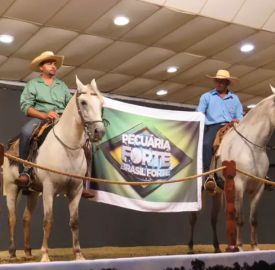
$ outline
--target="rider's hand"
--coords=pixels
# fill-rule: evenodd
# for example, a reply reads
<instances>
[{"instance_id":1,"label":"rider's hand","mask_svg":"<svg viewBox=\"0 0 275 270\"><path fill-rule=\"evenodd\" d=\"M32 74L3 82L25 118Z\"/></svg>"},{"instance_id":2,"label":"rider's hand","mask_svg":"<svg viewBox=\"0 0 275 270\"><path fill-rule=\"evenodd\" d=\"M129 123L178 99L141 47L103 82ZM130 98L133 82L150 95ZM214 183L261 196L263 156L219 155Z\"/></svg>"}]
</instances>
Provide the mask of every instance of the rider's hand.
<instances>
[{"instance_id":1,"label":"rider's hand","mask_svg":"<svg viewBox=\"0 0 275 270\"><path fill-rule=\"evenodd\" d=\"M48 112L47 115L47 119L51 120L55 120L55 119L59 118L59 117L58 113L57 113L53 111L54 112Z\"/></svg>"},{"instance_id":2,"label":"rider's hand","mask_svg":"<svg viewBox=\"0 0 275 270\"><path fill-rule=\"evenodd\" d=\"M232 122L235 123L239 123L240 122L239 119L233 119Z\"/></svg>"}]
</instances>

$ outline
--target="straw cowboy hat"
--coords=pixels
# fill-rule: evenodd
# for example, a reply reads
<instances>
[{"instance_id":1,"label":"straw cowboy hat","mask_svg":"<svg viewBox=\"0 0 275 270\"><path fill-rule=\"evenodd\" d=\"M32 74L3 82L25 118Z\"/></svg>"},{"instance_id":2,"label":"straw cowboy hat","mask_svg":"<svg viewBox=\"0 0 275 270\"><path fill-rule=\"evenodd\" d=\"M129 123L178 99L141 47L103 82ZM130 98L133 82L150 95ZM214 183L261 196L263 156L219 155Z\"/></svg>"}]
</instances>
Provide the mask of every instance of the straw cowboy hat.
<instances>
[{"instance_id":1,"label":"straw cowboy hat","mask_svg":"<svg viewBox=\"0 0 275 270\"><path fill-rule=\"evenodd\" d=\"M51 51L45 51L38 56L32 60L31 65L32 66L30 66L33 71L40 72L40 68L39 68L41 63L46 61L48 60L52 60L56 61L56 65L57 69L61 67L63 63L64 57L65 56L56 55Z\"/></svg>"},{"instance_id":2,"label":"straw cowboy hat","mask_svg":"<svg viewBox=\"0 0 275 270\"><path fill-rule=\"evenodd\" d=\"M232 81L232 80L236 80L239 78L230 75L229 71L225 70L221 70L223 69L219 70L218 70L215 76L205 75L209 78L214 79L222 79Z\"/></svg>"}]
</instances>

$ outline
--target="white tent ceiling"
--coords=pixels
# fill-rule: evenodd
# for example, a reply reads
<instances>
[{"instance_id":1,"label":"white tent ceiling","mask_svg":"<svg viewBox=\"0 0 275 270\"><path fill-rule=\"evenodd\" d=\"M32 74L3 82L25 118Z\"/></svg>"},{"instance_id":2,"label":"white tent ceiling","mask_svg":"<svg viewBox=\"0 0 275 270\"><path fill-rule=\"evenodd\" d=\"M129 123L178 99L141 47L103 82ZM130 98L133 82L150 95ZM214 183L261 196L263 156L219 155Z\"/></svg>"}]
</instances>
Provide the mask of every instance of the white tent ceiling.
<instances>
[{"instance_id":1,"label":"white tent ceiling","mask_svg":"<svg viewBox=\"0 0 275 270\"><path fill-rule=\"evenodd\" d=\"M0 44L0 80L26 81L37 75L29 70L30 60L43 51L50 50L65 56L65 64L60 70L58 76L71 87L75 87L75 73L85 84L95 77L101 91L121 95L196 105L200 95L212 86L212 81L206 78L204 74L215 74L216 70L221 68L228 69L234 75L239 77L240 81L233 86L233 90L238 94L244 105L255 103L270 94L269 83L275 83L275 0L173 0L169 1L157 0L147 0L152 3L134 0L0 0L0 34L11 34L15 38L12 44ZM113 25L113 18L118 15L125 15L130 18L130 23L123 27ZM245 42L255 43L255 51L245 54L240 51L240 45ZM166 68L172 65L179 66L178 73L168 74ZM155 94L158 89L168 89L168 95L160 97ZM175 11L166 7L176 8L189 13Z\"/></svg>"}]
</instances>

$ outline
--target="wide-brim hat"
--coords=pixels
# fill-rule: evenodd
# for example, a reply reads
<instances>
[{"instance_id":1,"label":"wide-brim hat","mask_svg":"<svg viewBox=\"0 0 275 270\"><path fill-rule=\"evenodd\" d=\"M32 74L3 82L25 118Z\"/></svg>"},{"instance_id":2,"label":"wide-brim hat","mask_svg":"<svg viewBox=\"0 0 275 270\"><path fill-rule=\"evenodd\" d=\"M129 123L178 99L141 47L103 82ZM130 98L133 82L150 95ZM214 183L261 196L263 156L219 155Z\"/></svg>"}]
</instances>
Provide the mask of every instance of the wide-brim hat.
<instances>
[{"instance_id":1,"label":"wide-brim hat","mask_svg":"<svg viewBox=\"0 0 275 270\"><path fill-rule=\"evenodd\" d=\"M231 81L234 80L238 80L238 78L234 76L231 76L229 72L230 71L224 70L218 70L215 76L207 75L205 75L209 78L214 79L222 79Z\"/></svg>"},{"instance_id":2,"label":"wide-brim hat","mask_svg":"<svg viewBox=\"0 0 275 270\"><path fill-rule=\"evenodd\" d=\"M56 64L57 69L61 67L63 63L64 59L64 56L56 55L51 51L46 51L40 54L40 55L33 59L30 66L31 70L38 72L40 72L40 68L39 68L41 63L46 61L49 60L53 60L57 63Z\"/></svg>"}]
</instances>

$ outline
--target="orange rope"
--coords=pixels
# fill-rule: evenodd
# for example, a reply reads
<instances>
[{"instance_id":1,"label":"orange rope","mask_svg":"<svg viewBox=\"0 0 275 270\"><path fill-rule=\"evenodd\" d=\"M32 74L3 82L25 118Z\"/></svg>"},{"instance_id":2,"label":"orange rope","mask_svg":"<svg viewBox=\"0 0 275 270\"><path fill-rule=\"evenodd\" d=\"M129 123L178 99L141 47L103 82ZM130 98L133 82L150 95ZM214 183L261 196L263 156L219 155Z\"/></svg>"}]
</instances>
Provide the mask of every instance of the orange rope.
<instances>
[{"instance_id":1,"label":"orange rope","mask_svg":"<svg viewBox=\"0 0 275 270\"><path fill-rule=\"evenodd\" d=\"M5 157L6 157L11 160L21 163L30 167L33 167L54 173L78 179L85 180L92 182L101 183L111 184L136 186L143 185L167 184L182 182L189 181L195 179L199 177L208 175L222 170L226 168L225 166L215 169L211 170L207 172L195 175L190 176L180 179L171 180L167 180L147 181L138 182L118 181L96 178L89 177L77 175L64 172L53 169L28 161L19 158L9 154L5 153L4 152Z\"/></svg>"}]
</instances>

